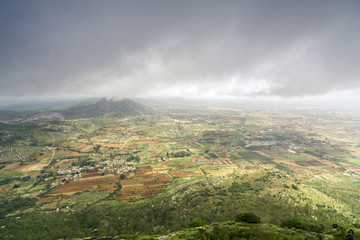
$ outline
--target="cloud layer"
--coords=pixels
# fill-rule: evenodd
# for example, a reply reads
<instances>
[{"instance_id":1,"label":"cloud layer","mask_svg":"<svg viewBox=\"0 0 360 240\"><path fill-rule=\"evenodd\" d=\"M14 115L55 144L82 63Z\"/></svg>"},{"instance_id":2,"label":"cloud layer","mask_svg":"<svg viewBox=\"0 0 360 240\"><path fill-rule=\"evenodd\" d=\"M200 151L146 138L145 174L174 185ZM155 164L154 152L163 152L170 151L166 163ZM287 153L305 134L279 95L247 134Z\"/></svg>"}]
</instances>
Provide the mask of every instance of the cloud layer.
<instances>
[{"instance_id":1,"label":"cloud layer","mask_svg":"<svg viewBox=\"0 0 360 240\"><path fill-rule=\"evenodd\" d=\"M250 1L104 1L3 1L0 14L0 95L4 97L33 96L102 96L125 97L213 97L278 96L289 97L323 95L360 88L360 5L359 1L282 1L278 0Z\"/></svg>"}]
</instances>

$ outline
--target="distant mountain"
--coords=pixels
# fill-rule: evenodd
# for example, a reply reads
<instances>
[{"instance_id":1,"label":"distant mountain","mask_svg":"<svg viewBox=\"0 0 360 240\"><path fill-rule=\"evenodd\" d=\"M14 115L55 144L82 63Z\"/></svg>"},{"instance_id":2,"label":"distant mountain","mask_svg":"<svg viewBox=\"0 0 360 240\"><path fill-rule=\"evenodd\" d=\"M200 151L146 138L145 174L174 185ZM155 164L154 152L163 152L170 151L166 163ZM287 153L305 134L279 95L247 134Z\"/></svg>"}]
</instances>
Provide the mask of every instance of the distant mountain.
<instances>
[{"instance_id":1,"label":"distant mountain","mask_svg":"<svg viewBox=\"0 0 360 240\"><path fill-rule=\"evenodd\" d=\"M152 113L155 111L151 108L135 102L129 99L124 99L119 101L115 100L110 100L103 98L97 102L93 104L89 104L78 106L73 107L69 109L62 111L62 114L67 118L73 119L76 118L88 118L101 116L107 113L111 113L113 112L125 115L148 114Z\"/></svg>"}]
</instances>

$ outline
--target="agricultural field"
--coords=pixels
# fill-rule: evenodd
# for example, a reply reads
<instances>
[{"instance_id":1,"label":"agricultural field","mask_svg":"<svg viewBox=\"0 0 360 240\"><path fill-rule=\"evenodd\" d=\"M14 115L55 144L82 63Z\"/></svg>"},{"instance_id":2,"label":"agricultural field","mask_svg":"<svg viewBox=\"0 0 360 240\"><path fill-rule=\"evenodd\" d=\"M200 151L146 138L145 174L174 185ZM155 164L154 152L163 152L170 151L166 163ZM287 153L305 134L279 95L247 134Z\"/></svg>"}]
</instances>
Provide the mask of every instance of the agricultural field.
<instances>
[{"instance_id":1,"label":"agricultural field","mask_svg":"<svg viewBox=\"0 0 360 240\"><path fill-rule=\"evenodd\" d=\"M119 208L133 210L137 215L141 205L158 209L160 213L154 213L154 224L161 226L155 231L164 232L167 226L162 219L172 218L171 222L180 217L174 209L196 209L192 200L198 198L203 201L200 209L206 209L206 204L215 210L201 213L199 209L189 213L182 212L183 222L173 226L171 230L177 230L195 218L195 213L210 223L212 219L225 220L233 215L234 207L241 209L245 206L258 212L270 224L279 224L275 213L276 205L263 212L255 209L281 201L279 208L285 214L289 206L294 207L304 214L300 216L315 222L319 219L327 223L337 219L344 224L356 224L360 222L359 192L350 189L360 189L360 144L359 114L348 112L349 118L323 111L312 111L308 109L289 110L279 109L253 109L249 107L220 108L210 106L193 109L159 106L161 113L120 117L110 114L91 119L81 119L32 123L11 124L1 123L0 128L0 184L1 202L5 207L1 212L1 223L4 228L18 217L35 216L30 214L79 214L97 207L107 209ZM118 227L107 222L104 227L118 232L135 233L136 229L131 220L122 220L128 228ZM82 236L73 231L64 237ZM17 207L16 202L21 200L26 207ZM95 234L89 230L84 236ZM123 219L123 213L119 214L118 219ZM170 214L160 217L155 214ZM238 206L235 201L243 204Z\"/></svg>"}]
</instances>

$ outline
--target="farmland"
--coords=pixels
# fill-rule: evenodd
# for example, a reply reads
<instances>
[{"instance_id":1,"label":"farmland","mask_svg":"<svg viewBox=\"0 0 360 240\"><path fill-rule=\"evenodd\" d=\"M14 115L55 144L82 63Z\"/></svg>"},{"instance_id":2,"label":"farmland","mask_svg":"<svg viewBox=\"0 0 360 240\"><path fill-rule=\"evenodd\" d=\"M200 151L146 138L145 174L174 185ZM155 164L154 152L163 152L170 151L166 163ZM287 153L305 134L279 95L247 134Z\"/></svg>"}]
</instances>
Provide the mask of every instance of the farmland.
<instances>
[{"instance_id":1,"label":"farmland","mask_svg":"<svg viewBox=\"0 0 360 240\"><path fill-rule=\"evenodd\" d=\"M28 208L16 208L3 213L1 222L5 226L18 217L34 214L81 214L85 211L94 211L100 220L107 215L107 210L102 213L95 209L124 209L117 217L129 228L107 224L104 229L105 233L118 232L133 233L137 231L131 219L124 218L125 212L133 211L138 218L142 207L158 209L159 213L153 213L155 224L163 227L150 232L164 232L166 227L176 230L184 226L196 217L202 217L204 221L223 220L232 217L234 209L255 210L269 223L278 224L278 219L282 219L289 206L295 207L294 214L301 211L303 219L319 219L327 223L337 219L346 225L360 222L360 204L355 200L360 198L360 194L350 190L359 188L360 164L360 138L358 122L360 115L353 112L345 112L348 118L321 110L299 109L295 110L240 107L218 107L210 106L195 108L158 106L159 113L147 115L117 116L110 113L97 118L14 124L1 123L0 171L0 181L1 203L10 204L18 198L32 199ZM167 218L172 224L182 213L181 222L170 227L163 222ZM81 236L77 233L69 233L66 237ZM193 209L192 213L184 213L185 209ZM85 230L81 234L96 234ZM195 199L202 201L194 205ZM258 211L258 207L269 208ZM275 205L266 207L266 203ZM275 213L278 206L279 212Z\"/></svg>"}]
</instances>

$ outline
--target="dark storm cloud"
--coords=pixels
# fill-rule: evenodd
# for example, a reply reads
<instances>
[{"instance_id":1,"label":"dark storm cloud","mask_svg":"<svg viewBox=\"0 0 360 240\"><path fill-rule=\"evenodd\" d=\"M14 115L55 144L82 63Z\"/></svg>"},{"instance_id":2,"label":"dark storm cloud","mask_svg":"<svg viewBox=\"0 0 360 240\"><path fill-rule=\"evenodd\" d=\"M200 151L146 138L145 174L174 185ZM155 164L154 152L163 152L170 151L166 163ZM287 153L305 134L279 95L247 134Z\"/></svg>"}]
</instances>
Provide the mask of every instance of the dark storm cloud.
<instances>
[{"instance_id":1,"label":"dark storm cloud","mask_svg":"<svg viewBox=\"0 0 360 240\"><path fill-rule=\"evenodd\" d=\"M271 95L288 96L318 95L345 90L360 88L360 40L360 5L357 1L187 1L1 1L0 13L0 95L5 96L73 96L77 95L114 96L201 96L205 97Z\"/></svg>"}]
</instances>

